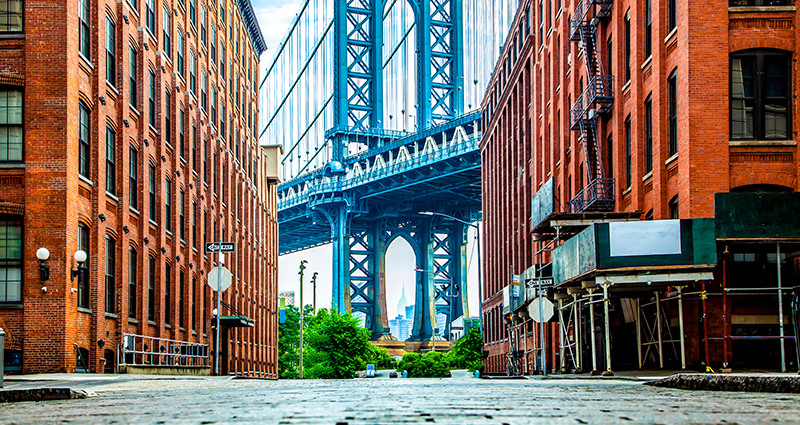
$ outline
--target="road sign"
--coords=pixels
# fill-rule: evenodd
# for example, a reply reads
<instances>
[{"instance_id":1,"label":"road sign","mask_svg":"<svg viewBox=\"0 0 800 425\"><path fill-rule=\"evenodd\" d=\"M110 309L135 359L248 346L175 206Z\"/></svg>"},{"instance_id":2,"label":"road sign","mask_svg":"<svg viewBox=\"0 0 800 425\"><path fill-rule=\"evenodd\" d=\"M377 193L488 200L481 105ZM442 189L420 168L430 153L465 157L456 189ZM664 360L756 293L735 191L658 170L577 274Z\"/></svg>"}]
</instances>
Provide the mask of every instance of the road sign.
<instances>
[{"instance_id":1,"label":"road sign","mask_svg":"<svg viewBox=\"0 0 800 425\"><path fill-rule=\"evenodd\" d=\"M220 252L235 252L235 242L221 242L223 243L215 242L207 242L205 245L205 253Z\"/></svg>"},{"instance_id":2,"label":"road sign","mask_svg":"<svg viewBox=\"0 0 800 425\"><path fill-rule=\"evenodd\" d=\"M233 275L227 268L223 267L216 267L208 273L208 277L207 281L212 290L217 291L217 286L219 281L220 286L220 290L223 292L230 287L232 283L232 279Z\"/></svg>"},{"instance_id":3,"label":"road sign","mask_svg":"<svg viewBox=\"0 0 800 425\"><path fill-rule=\"evenodd\" d=\"M538 323L546 322L550 320L554 314L554 306L552 302L546 298L541 297L537 297L532 300L528 307L528 311L531 319ZM540 308L539 304L541 301L541 310L542 314L540 317Z\"/></svg>"}]
</instances>

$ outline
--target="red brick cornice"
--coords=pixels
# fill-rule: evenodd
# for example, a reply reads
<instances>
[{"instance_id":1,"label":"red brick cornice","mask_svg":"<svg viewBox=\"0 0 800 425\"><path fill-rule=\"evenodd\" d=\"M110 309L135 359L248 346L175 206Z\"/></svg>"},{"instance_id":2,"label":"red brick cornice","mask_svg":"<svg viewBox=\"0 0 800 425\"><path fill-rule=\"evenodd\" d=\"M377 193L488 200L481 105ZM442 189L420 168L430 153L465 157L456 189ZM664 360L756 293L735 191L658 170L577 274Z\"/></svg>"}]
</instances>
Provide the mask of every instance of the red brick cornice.
<instances>
[{"instance_id":1,"label":"red brick cornice","mask_svg":"<svg viewBox=\"0 0 800 425\"><path fill-rule=\"evenodd\" d=\"M15 203L15 202L4 201L0 201L0 214L19 215L21 216L24 215L24 204Z\"/></svg>"}]
</instances>

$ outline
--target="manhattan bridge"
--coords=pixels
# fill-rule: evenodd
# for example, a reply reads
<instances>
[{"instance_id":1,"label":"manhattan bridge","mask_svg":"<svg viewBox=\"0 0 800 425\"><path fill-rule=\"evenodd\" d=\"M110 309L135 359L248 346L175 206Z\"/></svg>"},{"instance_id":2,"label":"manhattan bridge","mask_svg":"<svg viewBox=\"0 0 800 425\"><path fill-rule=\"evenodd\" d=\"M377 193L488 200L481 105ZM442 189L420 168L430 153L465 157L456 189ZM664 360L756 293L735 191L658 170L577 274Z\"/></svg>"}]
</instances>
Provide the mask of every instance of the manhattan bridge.
<instances>
[{"instance_id":1,"label":"manhattan bridge","mask_svg":"<svg viewBox=\"0 0 800 425\"><path fill-rule=\"evenodd\" d=\"M480 103L518 6L518 0L305 0L271 61L260 87L262 124L261 143L283 145L283 182L278 189L278 218L280 229L280 255L329 243L333 245L332 308L361 316L374 341L389 338L386 298L386 249L395 238L405 238L416 256L416 294L412 341L430 341L439 327L449 336L451 319L467 315L467 229L481 217L481 157L478 147L481 135ZM437 316L447 319L437 325Z\"/></svg>"}]
</instances>

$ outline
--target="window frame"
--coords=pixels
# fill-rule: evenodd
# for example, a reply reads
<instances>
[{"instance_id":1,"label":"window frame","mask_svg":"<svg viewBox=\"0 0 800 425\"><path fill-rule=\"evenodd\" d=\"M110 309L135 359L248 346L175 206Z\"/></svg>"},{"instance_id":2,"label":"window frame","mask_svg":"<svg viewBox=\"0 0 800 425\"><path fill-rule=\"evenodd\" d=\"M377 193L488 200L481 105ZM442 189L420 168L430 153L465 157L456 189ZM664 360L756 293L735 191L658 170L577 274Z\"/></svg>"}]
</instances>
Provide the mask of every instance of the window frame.
<instances>
[{"instance_id":1,"label":"window frame","mask_svg":"<svg viewBox=\"0 0 800 425\"><path fill-rule=\"evenodd\" d=\"M678 142L679 132L677 110L678 98L677 75L677 68L670 73L670 74L667 80L668 108L668 158L678 154Z\"/></svg>"},{"instance_id":2,"label":"window frame","mask_svg":"<svg viewBox=\"0 0 800 425\"><path fill-rule=\"evenodd\" d=\"M117 77L117 67L116 58L117 56L116 23L110 15L106 14L106 41L105 45L106 55L106 82L115 88L118 86Z\"/></svg>"},{"instance_id":3,"label":"window frame","mask_svg":"<svg viewBox=\"0 0 800 425\"><path fill-rule=\"evenodd\" d=\"M117 143L116 138L116 132L111 125L107 123L106 128L106 192L115 196L117 195L116 162L117 155L116 148Z\"/></svg>"},{"instance_id":4,"label":"window frame","mask_svg":"<svg viewBox=\"0 0 800 425\"><path fill-rule=\"evenodd\" d=\"M146 23L145 27L152 37L157 39L156 34L156 21L155 10L156 4L155 0L146 0L145 2L146 12L145 10L146 18Z\"/></svg>"},{"instance_id":5,"label":"window frame","mask_svg":"<svg viewBox=\"0 0 800 425\"><path fill-rule=\"evenodd\" d=\"M171 36L172 26L172 17L170 12L166 6L163 7L162 26L162 51L171 62L172 56Z\"/></svg>"},{"instance_id":6,"label":"window frame","mask_svg":"<svg viewBox=\"0 0 800 425\"><path fill-rule=\"evenodd\" d=\"M170 233L172 233L172 182L169 177L165 177L164 201L165 207L165 230Z\"/></svg>"},{"instance_id":7,"label":"window frame","mask_svg":"<svg viewBox=\"0 0 800 425\"><path fill-rule=\"evenodd\" d=\"M128 283L128 318L134 319L137 317L136 312L138 301L137 303L138 275L138 254L136 250L133 246L129 246L128 269L129 276Z\"/></svg>"},{"instance_id":8,"label":"window frame","mask_svg":"<svg viewBox=\"0 0 800 425\"><path fill-rule=\"evenodd\" d=\"M774 49L750 49L731 53L729 60L729 128L730 140L741 141L761 141L792 140L793 134L793 77L792 73L793 63L793 57L792 52ZM734 137L733 104L735 100L749 99L743 96L734 98L733 81L733 63L737 58L752 57L754 61L753 84L753 137ZM770 98L766 96L767 83L765 58L769 56L776 57L782 57L785 62L786 80L786 92L783 97L774 96ZM785 138L767 137L766 130L766 104L770 99L784 99L786 106L786 134Z\"/></svg>"},{"instance_id":9,"label":"window frame","mask_svg":"<svg viewBox=\"0 0 800 425\"><path fill-rule=\"evenodd\" d=\"M625 181L626 185L625 186L626 189L632 187L632 151L631 142L632 136L631 115L628 115L624 122L625 140L625 159L626 157L625 166L626 177Z\"/></svg>"},{"instance_id":10,"label":"window frame","mask_svg":"<svg viewBox=\"0 0 800 425\"><path fill-rule=\"evenodd\" d=\"M652 129L653 125L652 120L653 117L652 112L652 93L647 96L647 97L644 103L645 139L645 174L650 173L653 169L653 144Z\"/></svg>"},{"instance_id":11,"label":"window frame","mask_svg":"<svg viewBox=\"0 0 800 425\"><path fill-rule=\"evenodd\" d=\"M91 111L83 100L79 100L79 134L78 132L79 140L79 175L89 180L91 179Z\"/></svg>"},{"instance_id":12,"label":"window frame","mask_svg":"<svg viewBox=\"0 0 800 425\"><path fill-rule=\"evenodd\" d=\"M8 29L4 30L0 30L0 33L5 34L15 34L24 33L25 7L23 0L6 0L6 7L13 3L19 5L19 12L12 12L8 6L5 11L1 11L0 16L5 15L7 24L6 23L6 28L10 28L12 25L8 23L12 16L19 16L19 29L15 29L11 30Z\"/></svg>"},{"instance_id":13,"label":"window frame","mask_svg":"<svg viewBox=\"0 0 800 425\"><path fill-rule=\"evenodd\" d=\"M105 302L105 313L110 314L116 314L116 292L115 279L116 257L116 241L112 236L107 234L105 240Z\"/></svg>"},{"instance_id":14,"label":"window frame","mask_svg":"<svg viewBox=\"0 0 800 425\"><path fill-rule=\"evenodd\" d=\"M148 92L148 123L151 127L155 128L156 124L156 113L155 88L156 84L155 79L155 73L152 68L153 67L148 67Z\"/></svg>"},{"instance_id":15,"label":"window frame","mask_svg":"<svg viewBox=\"0 0 800 425\"><path fill-rule=\"evenodd\" d=\"M135 146L131 144L129 147L129 207L138 210L139 203L138 200L138 151Z\"/></svg>"},{"instance_id":16,"label":"window frame","mask_svg":"<svg viewBox=\"0 0 800 425\"><path fill-rule=\"evenodd\" d=\"M89 284L89 268L88 264L90 260L89 253L90 253L91 231L88 225L82 221L78 223L78 233L77 246L78 250L83 250L87 255L87 260L83 263L84 269L78 274L78 285L77 304L78 308L91 309L90 291Z\"/></svg>"},{"instance_id":17,"label":"window frame","mask_svg":"<svg viewBox=\"0 0 800 425\"><path fill-rule=\"evenodd\" d=\"M21 216L3 215L0 218L0 228L4 228L2 243L0 251L5 254L5 258L0 259L0 270L5 270L5 276L4 280L0 280L0 288L4 289L0 296L0 305L7 304L19 304L23 302L23 290L25 281L23 261L23 255L25 246L24 233L24 221ZM18 245L18 258L9 255L9 242L16 239L8 238L9 230L12 226L18 228L19 239L14 245ZM16 296L9 300L9 289L11 280L8 279L8 270L17 269L19 278L16 282Z\"/></svg>"},{"instance_id":18,"label":"window frame","mask_svg":"<svg viewBox=\"0 0 800 425\"><path fill-rule=\"evenodd\" d=\"M148 217L150 221L157 223L156 204L156 168L152 161L149 161L148 176L149 176L148 189L149 202L148 209Z\"/></svg>"},{"instance_id":19,"label":"window frame","mask_svg":"<svg viewBox=\"0 0 800 425\"><path fill-rule=\"evenodd\" d=\"M5 159L0 160L0 163L23 163L25 159L25 92L21 87L13 86L0 86L0 97L5 97L6 103L5 109L0 109L0 117L4 111L6 119L4 123L0 124L0 132L5 132L6 138L4 148ZM18 146L19 158L10 158L10 153L17 150L9 149L12 146L11 139L12 132L19 130L19 143L14 143L13 146ZM18 97L20 103L18 107L9 105L9 100ZM19 123L11 123L11 117L16 115L19 117ZM14 114L15 111L19 113Z\"/></svg>"},{"instance_id":20,"label":"window frame","mask_svg":"<svg viewBox=\"0 0 800 425\"><path fill-rule=\"evenodd\" d=\"M79 52L87 61L91 63L91 4L90 0L78 0L79 38Z\"/></svg>"},{"instance_id":21,"label":"window frame","mask_svg":"<svg viewBox=\"0 0 800 425\"><path fill-rule=\"evenodd\" d=\"M138 89L137 78L138 80L137 72L138 52L133 44L129 42L129 103L132 108L138 110Z\"/></svg>"}]
</instances>

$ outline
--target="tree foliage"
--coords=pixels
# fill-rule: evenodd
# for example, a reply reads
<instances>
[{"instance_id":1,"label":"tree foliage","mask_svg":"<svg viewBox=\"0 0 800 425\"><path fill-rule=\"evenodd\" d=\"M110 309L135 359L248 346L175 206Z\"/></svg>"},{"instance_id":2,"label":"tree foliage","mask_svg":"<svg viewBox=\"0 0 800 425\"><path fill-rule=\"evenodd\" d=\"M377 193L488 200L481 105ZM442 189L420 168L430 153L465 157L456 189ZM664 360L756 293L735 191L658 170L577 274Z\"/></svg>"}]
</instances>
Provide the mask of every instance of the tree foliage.
<instances>
[{"instance_id":1,"label":"tree foliage","mask_svg":"<svg viewBox=\"0 0 800 425\"><path fill-rule=\"evenodd\" d=\"M445 377L449 372L449 366L447 361L442 353L432 351L424 354L414 353L408 353L404 355L398 366L398 371L408 371L408 378L435 377Z\"/></svg>"},{"instance_id":2,"label":"tree foliage","mask_svg":"<svg viewBox=\"0 0 800 425\"><path fill-rule=\"evenodd\" d=\"M466 336L462 338L452 347L451 351L447 353L446 358L451 368L456 369L467 369L471 371L481 369L482 365L483 343L481 333L479 328L471 328Z\"/></svg>"},{"instance_id":3,"label":"tree foliage","mask_svg":"<svg viewBox=\"0 0 800 425\"><path fill-rule=\"evenodd\" d=\"M312 306L306 306L304 318L304 379L351 379L358 371L365 370L367 363L372 363L380 367L393 367L394 359L387 355L386 350L369 343L370 332L359 325L361 324L349 314L342 315L321 308L314 316ZM279 327L279 369L281 378L290 379L299 377L299 332L300 320L299 309L289 305L286 309L286 322Z\"/></svg>"}]
</instances>

